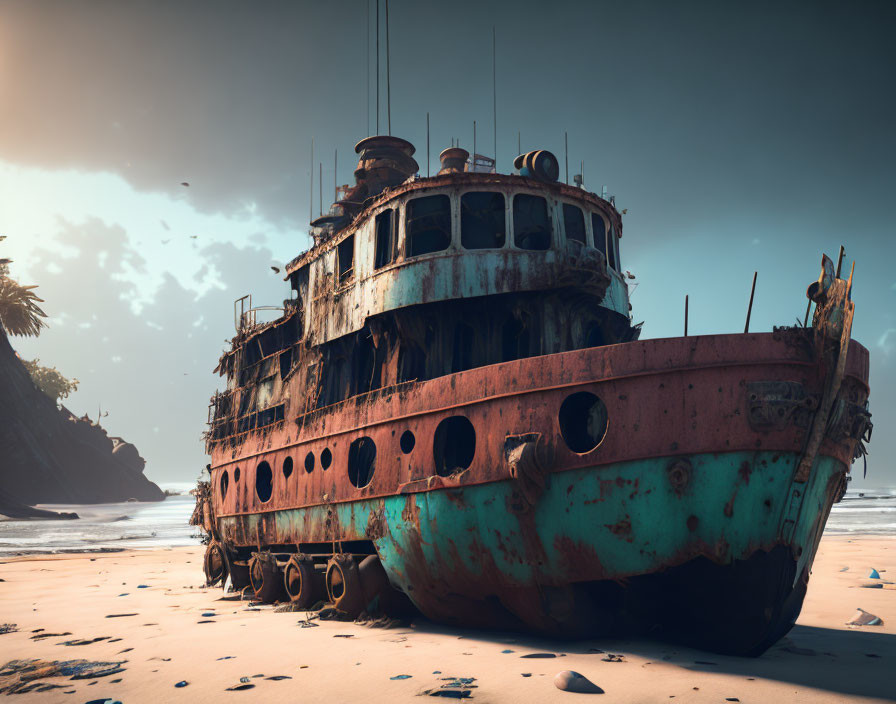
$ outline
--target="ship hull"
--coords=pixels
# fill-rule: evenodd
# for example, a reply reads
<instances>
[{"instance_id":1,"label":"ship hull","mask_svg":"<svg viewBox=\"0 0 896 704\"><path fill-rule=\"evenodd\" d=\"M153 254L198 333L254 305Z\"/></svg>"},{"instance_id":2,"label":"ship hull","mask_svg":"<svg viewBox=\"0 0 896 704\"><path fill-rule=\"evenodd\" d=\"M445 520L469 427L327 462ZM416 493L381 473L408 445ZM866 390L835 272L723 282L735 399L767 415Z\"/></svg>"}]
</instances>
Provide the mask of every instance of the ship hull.
<instances>
[{"instance_id":1,"label":"ship hull","mask_svg":"<svg viewBox=\"0 0 896 704\"><path fill-rule=\"evenodd\" d=\"M789 630L799 613L815 551L831 506L842 492L856 446L853 417L867 397L867 350L851 342L839 420L834 418L808 473L800 471L813 411L824 388L825 368L802 332L652 340L559 354L473 370L422 383L379 399L365 399L304 418L298 434L286 425L280 432L213 455L213 486L240 465L245 478L214 497L210 522L214 536L238 556L257 551L316 553L350 552L345 543L369 542L393 585L433 620L474 626L521 627L549 634L584 637L661 625L696 645L725 652L758 654ZM556 410L575 393L592 393L605 400L607 430L593 450L573 452ZM476 428L475 457L468 468L441 477L436 470L438 424L461 414ZM293 455L299 468L306 451L318 458L324 445L335 457L330 470L296 471L290 479L275 471L271 498L260 503L250 469L261 460L276 468ZM377 448L376 473L361 489L346 480L339 459L359 436L369 437ZM416 455L397 448L405 428L412 428L417 438ZM507 449L522 441L533 443L528 464Z\"/></svg>"},{"instance_id":2,"label":"ship hull","mask_svg":"<svg viewBox=\"0 0 896 704\"><path fill-rule=\"evenodd\" d=\"M238 544L264 534L272 544L289 544L298 536L308 536L307 525L339 524L344 541L366 538L370 515L383 517L374 545L392 584L405 593L422 613L437 621L467 625L507 627L521 626L556 635L592 636L616 632L641 623L661 622L683 633L689 630L695 644L718 650L749 652L784 634L798 614L814 553L846 467L834 457L819 456L808 483L794 483L798 453L734 452L690 456L692 474L686 487L673 487L667 469L681 457L662 457L556 474L532 512L521 515L510 508L518 498L512 480L462 489L442 489L418 494L220 519L221 534ZM797 598L787 614L774 613L794 592ZM658 576L653 585L644 578Z\"/></svg>"}]
</instances>

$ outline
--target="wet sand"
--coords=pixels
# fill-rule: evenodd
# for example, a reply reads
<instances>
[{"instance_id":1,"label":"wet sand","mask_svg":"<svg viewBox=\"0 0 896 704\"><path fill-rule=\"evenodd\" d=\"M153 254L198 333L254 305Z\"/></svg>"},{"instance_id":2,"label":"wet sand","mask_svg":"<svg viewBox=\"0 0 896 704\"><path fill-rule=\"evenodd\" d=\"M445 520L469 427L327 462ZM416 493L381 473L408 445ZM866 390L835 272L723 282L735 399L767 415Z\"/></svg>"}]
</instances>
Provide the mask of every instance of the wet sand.
<instances>
[{"instance_id":1,"label":"wet sand","mask_svg":"<svg viewBox=\"0 0 896 704\"><path fill-rule=\"evenodd\" d=\"M271 606L253 607L218 588L202 587L201 548L160 549L117 553L35 556L0 561L0 622L16 623L18 630L0 635L0 666L13 659L78 660L120 663L121 671L79 680L59 675L33 681L62 687L20 694L16 702L79 702L109 698L132 704L140 702L417 702L420 693L452 682L443 678L471 678L470 701L499 703L600 701L605 702L796 702L893 701L896 696L896 584L870 589L861 585L896 579L896 538L831 536L823 539L801 617L789 636L758 659L727 657L648 639L557 642L516 634L453 630L420 620L407 627L385 629L312 619L314 626L301 627L305 613L276 613ZM579 671L604 690L605 694L576 694L557 690L552 679L561 670ZM858 606L884 619L883 626L846 627ZM0 690L17 680L0 672ZM883 580L867 579L873 567Z\"/></svg>"}]
</instances>

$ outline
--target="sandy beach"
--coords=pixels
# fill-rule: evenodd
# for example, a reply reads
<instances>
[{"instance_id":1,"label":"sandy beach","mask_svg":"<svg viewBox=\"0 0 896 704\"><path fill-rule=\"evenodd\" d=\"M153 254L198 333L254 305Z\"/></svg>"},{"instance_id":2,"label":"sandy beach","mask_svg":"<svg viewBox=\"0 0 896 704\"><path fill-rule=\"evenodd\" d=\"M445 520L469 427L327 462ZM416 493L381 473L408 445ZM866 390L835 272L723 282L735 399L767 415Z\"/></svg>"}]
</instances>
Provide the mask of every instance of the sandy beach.
<instances>
[{"instance_id":1,"label":"sandy beach","mask_svg":"<svg viewBox=\"0 0 896 704\"><path fill-rule=\"evenodd\" d=\"M108 698L130 704L138 702L407 702L460 678L476 702L570 702L593 698L608 702L795 702L894 701L896 692L896 583L870 589L862 585L896 580L896 538L828 536L823 539L801 617L790 635L757 660L727 657L649 639L558 642L517 634L452 630L419 619L408 626L388 629L313 619L304 628L305 613L279 612L202 585L201 548L154 549L112 553L32 556L0 561L0 622L15 623L17 630L0 635L0 662L37 659L45 664L77 660L106 663L86 670L76 679L78 664L66 674L32 680L16 701L83 702ZM557 690L552 679L561 670L579 671L604 690L604 694L576 694ZM859 607L882 618L883 625L852 628L845 626ZM0 672L0 692L22 678L8 667ZM867 578L873 567L882 580Z\"/></svg>"}]
</instances>

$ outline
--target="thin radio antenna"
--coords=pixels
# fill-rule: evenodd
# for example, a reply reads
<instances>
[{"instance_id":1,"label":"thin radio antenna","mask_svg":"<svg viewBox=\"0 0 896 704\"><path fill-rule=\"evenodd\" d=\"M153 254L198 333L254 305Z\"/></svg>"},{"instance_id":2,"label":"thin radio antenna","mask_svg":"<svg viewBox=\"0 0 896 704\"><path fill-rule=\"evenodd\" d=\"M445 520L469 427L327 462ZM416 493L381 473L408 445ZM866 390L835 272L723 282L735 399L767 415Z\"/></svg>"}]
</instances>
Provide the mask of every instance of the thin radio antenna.
<instances>
[{"instance_id":1,"label":"thin radio antenna","mask_svg":"<svg viewBox=\"0 0 896 704\"><path fill-rule=\"evenodd\" d=\"M427 112L426 120L427 128L426 144L427 148L427 177L430 177L430 114L431 113Z\"/></svg>"},{"instance_id":2,"label":"thin radio antenna","mask_svg":"<svg viewBox=\"0 0 896 704\"><path fill-rule=\"evenodd\" d=\"M495 171L497 174L497 149L497 127L496 104L496 32L495 25L493 25L493 128L494 150L494 157Z\"/></svg>"},{"instance_id":3,"label":"thin radio antenna","mask_svg":"<svg viewBox=\"0 0 896 704\"><path fill-rule=\"evenodd\" d=\"M390 79L390 52L389 29L389 0L385 0L386 42L386 62L387 84L387 123L388 133L391 137L391 102Z\"/></svg>"},{"instance_id":4,"label":"thin radio antenna","mask_svg":"<svg viewBox=\"0 0 896 704\"><path fill-rule=\"evenodd\" d=\"M338 199L337 170L338 148L334 152L334 202Z\"/></svg>"},{"instance_id":5,"label":"thin radio antenna","mask_svg":"<svg viewBox=\"0 0 896 704\"><path fill-rule=\"evenodd\" d=\"M471 164L471 171L475 170L476 150L476 122L474 119L473 124L473 152Z\"/></svg>"},{"instance_id":6,"label":"thin radio antenna","mask_svg":"<svg viewBox=\"0 0 896 704\"><path fill-rule=\"evenodd\" d=\"M380 77L380 60L379 37L380 33L379 28L380 17L379 0L376 0L376 84L376 134L379 135L380 131L379 127L380 107L379 103L380 95L379 83Z\"/></svg>"},{"instance_id":7,"label":"thin radio antenna","mask_svg":"<svg viewBox=\"0 0 896 704\"><path fill-rule=\"evenodd\" d=\"M565 149L565 181L567 185L569 184L568 163L568 133L564 131Z\"/></svg>"},{"instance_id":8,"label":"thin radio antenna","mask_svg":"<svg viewBox=\"0 0 896 704\"><path fill-rule=\"evenodd\" d=\"M322 161L319 164L319 216L322 216Z\"/></svg>"},{"instance_id":9,"label":"thin radio antenna","mask_svg":"<svg viewBox=\"0 0 896 704\"><path fill-rule=\"evenodd\" d=\"M370 49L370 0L366 0L367 20L366 45L367 49L366 51L367 67L366 78L367 98L366 107L367 131L368 137L370 134L370 127L371 123L370 118L370 68L371 70L369 57Z\"/></svg>"},{"instance_id":10,"label":"thin radio antenna","mask_svg":"<svg viewBox=\"0 0 896 704\"><path fill-rule=\"evenodd\" d=\"M522 132L518 131L518 148L517 153L519 154L523 153L521 151L521 133Z\"/></svg>"},{"instance_id":11,"label":"thin radio antenna","mask_svg":"<svg viewBox=\"0 0 896 704\"><path fill-rule=\"evenodd\" d=\"M314 183L313 174L314 148L314 140L312 137L311 142L311 152L310 171L309 194L309 224L313 219L313 181Z\"/></svg>"}]
</instances>

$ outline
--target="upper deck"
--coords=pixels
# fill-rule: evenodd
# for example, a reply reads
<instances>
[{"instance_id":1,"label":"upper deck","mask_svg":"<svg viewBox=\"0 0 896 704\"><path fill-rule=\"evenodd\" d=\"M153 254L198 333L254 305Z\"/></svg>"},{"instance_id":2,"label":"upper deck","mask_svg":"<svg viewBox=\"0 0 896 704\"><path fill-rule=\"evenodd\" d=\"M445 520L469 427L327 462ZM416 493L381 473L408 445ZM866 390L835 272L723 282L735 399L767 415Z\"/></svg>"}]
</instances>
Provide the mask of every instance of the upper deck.
<instances>
[{"instance_id":1,"label":"upper deck","mask_svg":"<svg viewBox=\"0 0 896 704\"><path fill-rule=\"evenodd\" d=\"M581 188L514 175L462 172L427 178L413 177L378 196L347 226L289 263L287 273L303 313L306 342L317 346L361 329L369 317L409 306L457 299L574 287L586 290L601 299L599 305L629 318L628 292L621 272L618 241L622 230L621 217L611 203Z\"/></svg>"}]
</instances>

